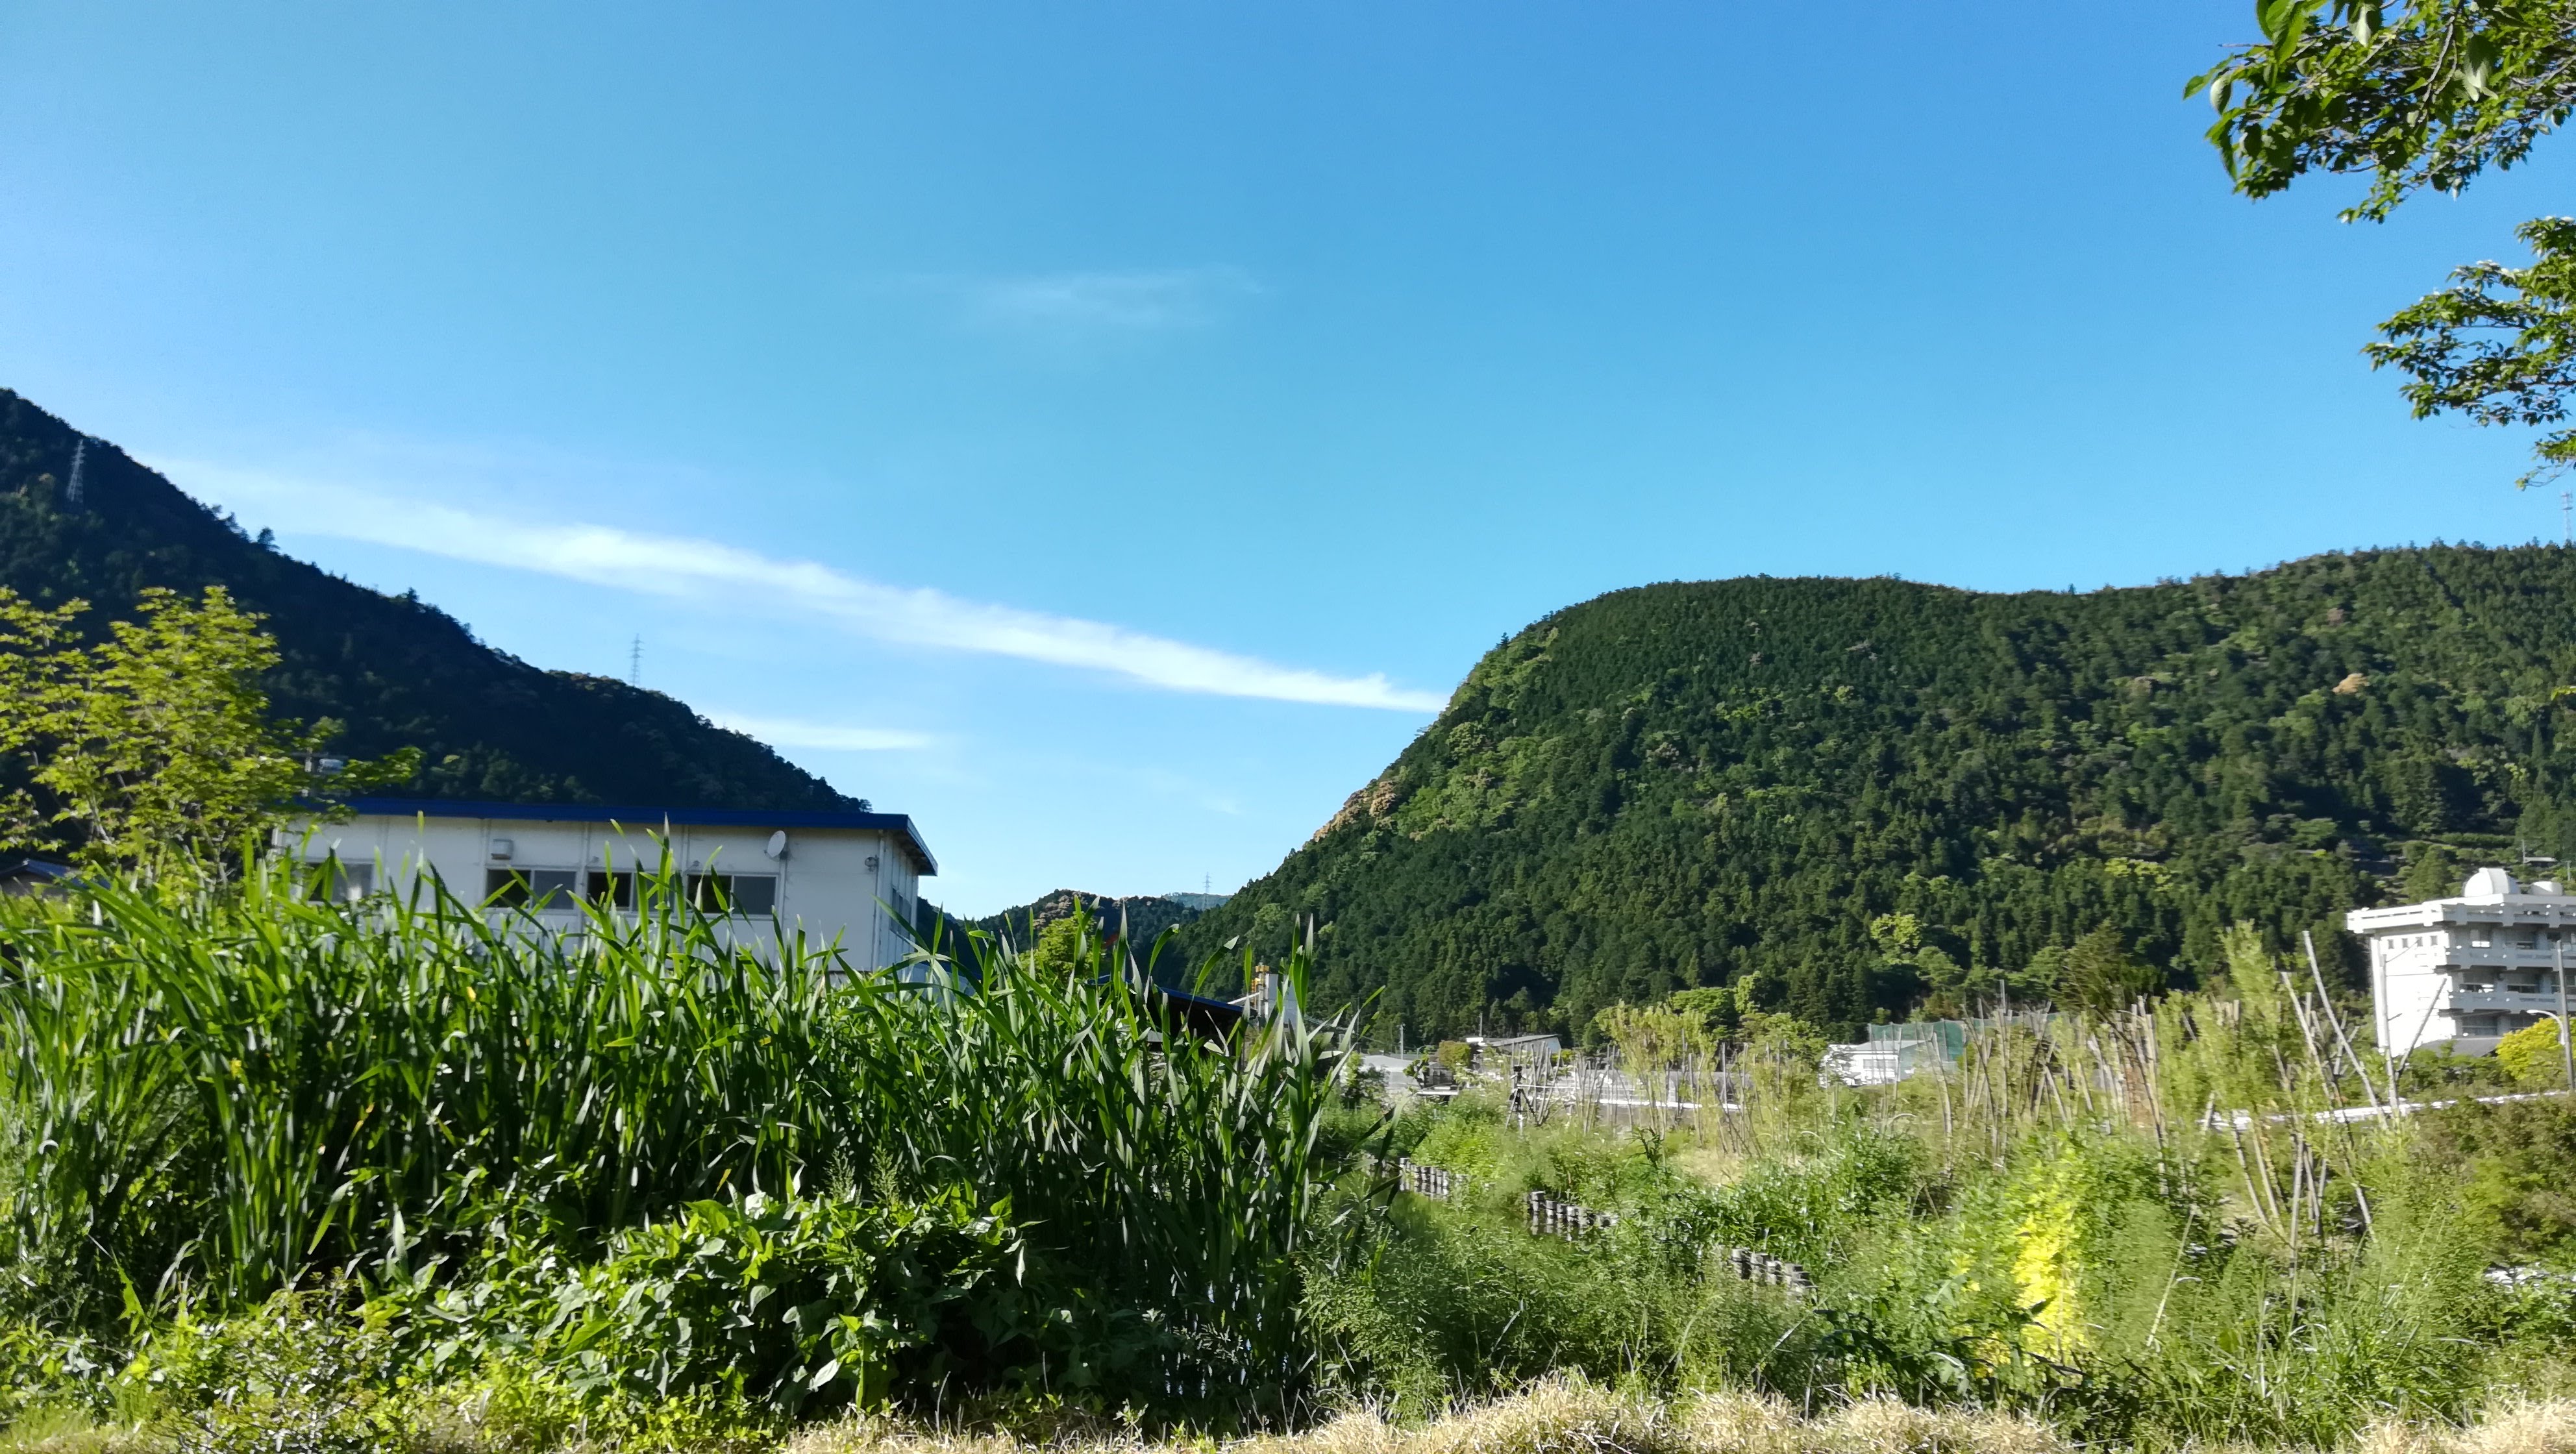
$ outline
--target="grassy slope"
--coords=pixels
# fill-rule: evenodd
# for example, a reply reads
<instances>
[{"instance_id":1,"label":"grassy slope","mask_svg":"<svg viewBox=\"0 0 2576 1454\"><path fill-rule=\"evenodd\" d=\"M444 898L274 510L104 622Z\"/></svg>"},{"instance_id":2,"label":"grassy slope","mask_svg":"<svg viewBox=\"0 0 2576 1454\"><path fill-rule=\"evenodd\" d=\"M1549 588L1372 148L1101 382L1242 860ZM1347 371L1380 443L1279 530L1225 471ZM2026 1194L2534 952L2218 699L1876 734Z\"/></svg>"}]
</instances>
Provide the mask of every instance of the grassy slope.
<instances>
[{"instance_id":1,"label":"grassy slope","mask_svg":"<svg viewBox=\"0 0 2576 1454\"><path fill-rule=\"evenodd\" d=\"M1626 589L1556 613L1511 636L1474 668L1444 713L1310 843L1187 931L1199 949L1240 933L1273 956L1309 910L1323 923L1326 1004L1382 991L1383 1024L1401 1015L1416 1039L1512 1022L1581 1028L1600 1005L1760 972L1763 1001L1841 1029L1911 1003L1921 988L1869 938L1874 916L1907 910L1961 963L2010 969L2105 922L2184 982L2216 964L2218 930L2250 917L2279 945L2387 892L2409 862L2426 882L2459 862L2503 860L2520 834L2537 850L2576 855L2575 761L2551 693L2576 678L2576 552L2437 548L2315 557L2256 574L2083 594L1986 595L1895 580L1747 579ZM2319 933L2330 969L2359 967L2338 933Z\"/></svg>"},{"instance_id":2,"label":"grassy slope","mask_svg":"<svg viewBox=\"0 0 2576 1454\"><path fill-rule=\"evenodd\" d=\"M285 658L268 685L276 711L299 719L334 717L348 724L338 746L366 757L407 745L423 748L427 765L416 791L440 797L785 808L845 806L842 795L748 736L714 727L681 702L607 678L542 670L481 645L460 623L424 602L370 591L244 539L239 530L109 444L88 441L80 502L65 499L77 434L12 391L0 390L0 584L43 602L83 596L105 613L120 614L144 586L189 590L220 583L269 620Z\"/></svg>"}]
</instances>

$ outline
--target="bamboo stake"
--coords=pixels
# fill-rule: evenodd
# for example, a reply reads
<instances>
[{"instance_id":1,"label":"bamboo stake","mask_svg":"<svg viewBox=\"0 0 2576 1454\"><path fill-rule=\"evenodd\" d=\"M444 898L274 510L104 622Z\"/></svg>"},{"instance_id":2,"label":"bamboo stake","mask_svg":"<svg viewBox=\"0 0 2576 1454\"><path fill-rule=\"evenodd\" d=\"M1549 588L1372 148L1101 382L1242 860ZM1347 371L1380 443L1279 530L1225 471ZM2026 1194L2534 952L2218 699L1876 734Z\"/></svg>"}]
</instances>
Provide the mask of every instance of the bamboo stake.
<instances>
[{"instance_id":1,"label":"bamboo stake","mask_svg":"<svg viewBox=\"0 0 2576 1454\"><path fill-rule=\"evenodd\" d=\"M2334 1009L2324 981L2310 931L2302 930L2302 940L2307 960L2324 1010L2343 1054L2352 1065L2362 1085L2365 1094L2374 1110L2380 1106L2367 1069L2354 1051L2339 1015Z\"/></svg>"}]
</instances>

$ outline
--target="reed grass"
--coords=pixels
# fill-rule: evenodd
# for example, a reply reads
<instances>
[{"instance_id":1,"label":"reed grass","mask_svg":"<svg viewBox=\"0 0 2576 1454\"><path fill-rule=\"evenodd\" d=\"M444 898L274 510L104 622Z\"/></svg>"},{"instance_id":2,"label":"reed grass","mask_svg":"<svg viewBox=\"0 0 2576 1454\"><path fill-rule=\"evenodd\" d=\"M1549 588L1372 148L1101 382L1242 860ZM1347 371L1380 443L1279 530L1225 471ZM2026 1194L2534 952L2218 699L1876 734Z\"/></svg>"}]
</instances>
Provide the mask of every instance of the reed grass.
<instances>
[{"instance_id":1,"label":"reed grass","mask_svg":"<svg viewBox=\"0 0 2576 1454\"><path fill-rule=\"evenodd\" d=\"M407 900L311 903L281 868L228 893L101 883L73 902L0 904L0 1112L23 1164L6 1191L7 1304L47 1326L110 1334L165 1307L245 1308L278 1289L431 1275L504 1236L580 1259L617 1232L697 1200L760 1190L900 1199L956 1190L1007 1217L1072 1298L1139 1341L1139 1402L1276 1412L1305 1378L1295 1259L1323 1175L1314 1137L1339 1062L1333 1030L1289 1014L1226 1043L1190 1034L1122 951L1092 937L1073 972L1046 972L1005 944L926 945L902 974L854 973L836 947L787 931L747 944L686 903L667 872L628 914L593 908L571 936L425 888Z\"/></svg>"}]
</instances>

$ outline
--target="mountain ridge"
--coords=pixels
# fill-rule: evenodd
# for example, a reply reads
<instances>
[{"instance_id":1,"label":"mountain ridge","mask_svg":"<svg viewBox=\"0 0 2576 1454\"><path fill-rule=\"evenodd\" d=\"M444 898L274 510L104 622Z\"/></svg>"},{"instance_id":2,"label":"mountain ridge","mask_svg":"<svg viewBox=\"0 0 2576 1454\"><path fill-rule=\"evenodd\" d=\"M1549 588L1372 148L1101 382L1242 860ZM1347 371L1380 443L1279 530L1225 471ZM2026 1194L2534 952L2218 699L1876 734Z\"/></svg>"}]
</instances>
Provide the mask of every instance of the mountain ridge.
<instances>
[{"instance_id":1,"label":"mountain ridge","mask_svg":"<svg viewBox=\"0 0 2576 1454\"><path fill-rule=\"evenodd\" d=\"M1374 996L1381 1025L1401 1020L1415 1039L1496 1024L1581 1033L1602 1006L1757 975L1758 999L1851 1036L1868 1019L2042 986L2064 950L2105 924L2130 952L2184 985L2219 971L2218 932L2245 919L2284 949L2312 931L2328 971L2352 979L2362 962L2340 932L2340 911L2528 850L2576 859L2576 752L2561 746L2565 684L2576 680L2576 551L2439 546L2318 555L2263 571L2084 593L1983 593L1901 580L1757 577L1630 587L1552 613L1509 637L1470 671L1438 719L1276 868L1182 931L1194 953L1238 935L1274 962L1310 913L1323 951L1312 1003L1331 1008Z\"/></svg>"},{"instance_id":2,"label":"mountain ridge","mask_svg":"<svg viewBox=\"0 0 2576 1454\"><path fill-rule=\"evenodd\" d=\"M610 678L542 669L484 645L459 621L414 595L375 592L273 550L110 443L79 432L14 391L0 388L0 583L46 605L81 596L93 605L84 624L93 633L126 610L146 586L191 592L220 583L246 608L263 613L283 658L264 684L277 714L306 721L330 716L346 724L335 749L371 758L408 745L423 749L423 772L406 794L444 799L648 803L677 807L844 808L856 802L747 735L714 726L678 700Z\"/></svg>"}]
</instances>

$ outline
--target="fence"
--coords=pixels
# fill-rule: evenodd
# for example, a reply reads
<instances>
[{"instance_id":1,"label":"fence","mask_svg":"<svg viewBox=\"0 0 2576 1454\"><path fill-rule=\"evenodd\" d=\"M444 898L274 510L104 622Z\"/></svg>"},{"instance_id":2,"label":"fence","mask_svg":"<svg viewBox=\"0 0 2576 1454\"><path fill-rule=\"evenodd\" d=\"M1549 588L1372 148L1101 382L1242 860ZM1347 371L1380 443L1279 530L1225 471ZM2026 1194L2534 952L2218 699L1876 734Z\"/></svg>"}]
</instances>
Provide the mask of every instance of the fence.
<instances>
[{"instance_id":1,"label":"fence","mask_svg":"<svg viewBox=\"0 0 2576 1454\"><path fill-rule=\"evenodd\" d=\"M1719 1258L1741 1280L1782 1287L1794 1293L1803 1293L1812 1286L1804 1266L1752 1249L1731 1247L1718 1249Z\"/></svg>"},{"instance_id":2,"label":"fence","mask_svg":"<svg viewBox=\"0 0 2576 1454\"><path fill-rule=\"evenodd\" d=\"M1614 1047L1564 1053L1543 1064L1516 1064L1509 1068L1509 1114L1517 1125L1545 1124L1563 1117L1589 1126L1669 1123L1740 1107L1743 1077L1731 1067L1732 1052L1690 1057L1666 1066L1630 1068Z\"/></svg>"},{"instance_id":3,"label":"fence","mask_svg":"<svg viewBox=\"0 0 2576 1454\"><path fill-rule=\"evenodd\" d=\"M1618 1215L1559 1200L1543 1190L1533 1190L1525 1195L1531 1235L1551 1235L1570 1240L1620 1224ZM1812 1287L1804 1267L1755 1249L1723 1246L1714 1250L1719 1266L1741 1280L1779 1287L1802 1295Z\"/></svg>"},{"instance_id":4,"label":"fence","mask_svg":"<svg viewBox=\"0 0 2576 1454\"><path fill-rule=\"evenodd\" d=\"M1417 1163L1405 1158L1398 1163L1398 1183L1401 1188L1429 1198L1446 1200L1464 1194L1469 1180L1462 1174L1443 1168Z\"/></svg>"},{"instance_id":5,"label":"fence","mask_svg":"<svg viewBox=\"0 0 2576 1454\"><path fill-rule=\"evenodd\" d=\"M1583 1234L1617 1225L1620 1220L1617 1215L1558 1200L1543 1190L1531 1190L1526 1196L1530 1232L1534 1235L1552 1235L1571 1240Z\"/></svg>"}]
</instances>

